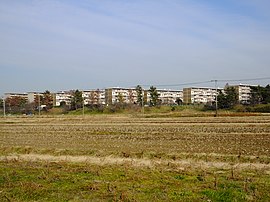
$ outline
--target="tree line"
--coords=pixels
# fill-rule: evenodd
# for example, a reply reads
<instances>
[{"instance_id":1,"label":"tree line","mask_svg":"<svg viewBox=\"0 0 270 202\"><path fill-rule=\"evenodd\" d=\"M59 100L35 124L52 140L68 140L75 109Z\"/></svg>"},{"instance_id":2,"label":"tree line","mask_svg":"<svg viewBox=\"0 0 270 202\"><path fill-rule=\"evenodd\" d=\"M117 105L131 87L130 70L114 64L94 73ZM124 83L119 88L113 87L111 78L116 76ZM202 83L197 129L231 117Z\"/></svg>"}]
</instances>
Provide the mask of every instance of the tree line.
<instances>
[{"instance_id":1,"label":"tree line","mask_svg":"<svg viewBox=\"0 0 270 202\"><path fill-rule=\"evenodd\" d=\"M268 104L270 103L270 85L264 86L251 86L251 92L249 96L249 102L241 103L239 99L239 95L236 88L232 86L226 86L223 91L218 89L217 98L218 109L232 109L236 106L241 105L246 107L247 111L251 111L249 107L253 107L257 105ZM24 113L26 114L33 113L38 110L38 108L42 106L42 111L47 111L53 108L54 105L53 100L54 99L52 93L47 90L45 92L35 96L34 101L31 103L28 102L26 98L20 97L18 96L6 98L5 101L6 113ZM145 90L139 85L136 86L137 101L132 104L140 107L146 105L153 107L161 105L161 101L156 87L152 86L147 90ZM72 93L70 105L64 102L60 103L60 107L65 108L66 111L81 109L84 105L84 99L81 91L75 89ZM99 102L99 91L97 91L92 93L90 98L91 102L85 107L94 108L103 108ZM123 96L120 93L118 96L118 101L115 105L118 107L124 107L127 105L124 100ZM175 105L181 105L182 101L179 97L175 101ZM0 99L0 108L3 108L3 101L4 100ZM209 109L214 108L214 103L211 103ZM147 103L147 98L148 94L150 99Z\"/></svg>"},{"instance_id":2,"label":"tree line","mask_svg":"<svg viewBox=\"0 0 270 202\"><path fill-rule=\"evenodd\" d=\"M239 95L236 88L232 86L229 86L225 87L224 92L220 90L218 90L218 94L217 98L218 104L218 108L223 109L229 109L239 104L253 106L261 104L269 104L270 102L270 86L269 84L264 87L260 86L250 86L251 90L248 101L246 102L241 102L239 99Z\"/></svg>"},{"instance_id":3,"label":"tree line","mask_svg":"<svg viewBox=\"0 0 270 202\"><path fill-rule=\"evenodd\" d=\"M21 113L30 114L36 111L38 111L38 109L42 107L42 110L47 111L53 107L53 96L50 91L46 90L44 93L37 95L35 95L34 100L34 101L30 103L28 102L27 98L26 98L19 96L15 96L6 98L5 100L1 99L0 102L0 108L3 108L4 100L5 102L5 108L7 113Z\"/></svg>"}]
</instances>

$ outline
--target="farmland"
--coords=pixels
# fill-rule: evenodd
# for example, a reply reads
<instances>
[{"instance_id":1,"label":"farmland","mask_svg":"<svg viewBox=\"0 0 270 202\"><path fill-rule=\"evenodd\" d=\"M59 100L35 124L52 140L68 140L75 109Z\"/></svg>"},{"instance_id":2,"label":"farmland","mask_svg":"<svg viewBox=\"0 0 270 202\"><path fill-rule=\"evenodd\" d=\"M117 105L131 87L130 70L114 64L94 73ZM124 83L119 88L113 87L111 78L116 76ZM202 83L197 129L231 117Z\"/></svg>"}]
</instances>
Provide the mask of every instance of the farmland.
<instances>
[{"instance_id":1,"label":"farmland","mask_svg":"<svg viewBox=\"0 0 270 202\"><path fill-rule=\"evenodd\" d=\"M242 201L266 201L270 200L270 116L224 117L196 117L156 118L126 115L98 115L94 116L61 116L36 118L32 117L10 117L0 119L0 177L0 194L1 200L49 200L63 201L67 200L126 201L177 201L181 200L200 201L218 201L222 199L229 201L233 200Z\"/></svg>"}]
</instances>

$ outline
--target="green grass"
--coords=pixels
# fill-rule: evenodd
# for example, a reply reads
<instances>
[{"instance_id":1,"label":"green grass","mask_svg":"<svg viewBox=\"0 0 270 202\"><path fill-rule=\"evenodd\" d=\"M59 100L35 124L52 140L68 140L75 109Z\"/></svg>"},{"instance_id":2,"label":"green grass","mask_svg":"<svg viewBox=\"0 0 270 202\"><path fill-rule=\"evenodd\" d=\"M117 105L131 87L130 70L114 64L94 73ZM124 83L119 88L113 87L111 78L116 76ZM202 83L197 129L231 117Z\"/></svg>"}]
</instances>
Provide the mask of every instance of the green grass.
<instances>
[{"instance_id":1,"label":"green grass","mask_svg":"<svg viewBox=\"0 0 270 202\"><path fill-rule=\"evenodd\" d=\"M262 201L270 201L270 176L262 173L253 173L252 178L248 178L248 174L244 172L232 179L229 172L222 172L218 175L214 170L210 171L198 170L183 171L160 169L134 168L127 165L123 165L101 166L88 164L59 162L25 162L8 161L0 163L0 201L81 201L85 200L92 201L205 201L209 200L214 201L245 201L249 200Z\"/></svg>"}]
</instances>

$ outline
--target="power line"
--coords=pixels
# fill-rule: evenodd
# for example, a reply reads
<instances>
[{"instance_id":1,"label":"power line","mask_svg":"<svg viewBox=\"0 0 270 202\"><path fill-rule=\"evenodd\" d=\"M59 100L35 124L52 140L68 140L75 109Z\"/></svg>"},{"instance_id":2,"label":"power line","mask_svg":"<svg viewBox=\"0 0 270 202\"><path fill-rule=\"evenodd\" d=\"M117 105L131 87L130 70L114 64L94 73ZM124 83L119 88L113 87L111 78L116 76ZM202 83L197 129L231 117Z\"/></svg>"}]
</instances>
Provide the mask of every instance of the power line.
<instances>
[{"instance_id":1,"label":"power line","mask_svg":"<svg viewBox=\"0 0 270 202\"><path fill-rule=\"evenodd\" d=\"M230 79L224 80L226 79L218 80L216 81L223 82L234 82L249 81L253 81L266 80L270 79L270 77L264 77L260 78L256 78L242 79Z\"/></svg>"},{"instance_id":2,"label":"power line","mask_svg":"<svg viewBox=\"0 0 270 202\"><path fill-rule=\"evenodd\" d=\"M204 81L194 82L187 83L173 84L165 84L155 85L143 84L140 86L148 86L163 87L167 87L172 86L170 87L181 86L193 85L200 84L211 83L211 82L209 79L208 81Z\"/></svg>"},{"instance_id":3,"label":"power line","mask_svg":"<svg viewBox=\"0 0 270 202\"><path fill-rule=\"evenodd\" d=\"M217 79L205 81L192 82L188 83L171 84L164 84L156 85L142 84L140 85L145 87L147 86L164 87L174 87L183 86L192 85L203 84L217 82L236 82L249 81L253 81L266 80L270 79L270 77L263 77L259 78L255 78L241 79Z\"/></svg>"}]
</instances>

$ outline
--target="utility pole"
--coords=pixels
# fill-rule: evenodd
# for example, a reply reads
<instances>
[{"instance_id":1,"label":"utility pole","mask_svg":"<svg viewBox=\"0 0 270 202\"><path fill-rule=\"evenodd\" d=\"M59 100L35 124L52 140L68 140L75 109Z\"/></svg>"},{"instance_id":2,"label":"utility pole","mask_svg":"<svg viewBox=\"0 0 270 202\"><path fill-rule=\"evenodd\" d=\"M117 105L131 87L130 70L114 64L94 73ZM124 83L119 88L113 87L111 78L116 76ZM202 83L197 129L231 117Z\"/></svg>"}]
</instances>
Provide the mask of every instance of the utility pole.
<instances>
[{"instance_id":1,"label":"utility pole","mask_svg":"<svg viewBox=\"0 0 270 202\"><path fill-rule=\"evenodd\" d=\"M38 92L38 105L39 117L40 117L41 108L40 103L40 94Z\"/></svg>"},{"instance_id":2,"label":"utility pole","mask_svg":"<svg viewBox=\"0 0 270 202\"><path fill-rule=\"evenodd\" d=\"M5 98L3 96L3 111L4 119L6 117L6 113L5 104Z\"/></svg>"},{"instance_id":3,"label":"utility pole","mask_svg":"<svg viewBox=\"0 0 270 202\"><path fill-rule=\"evenodd\" d=\"M217 89L217 80L213 80L215 81L215 88L216 92L215 101L215 117L217 117L218 113L217 111L218 107L217 102L217 98L218 94Z\"/></svg>"},{"instance_id":4,"label":"utility pole","mask_svg":"<svg viewBox=\"0 0 270 202\"><path fill-rule=\"evenodd\" d=\"M82 96L83 97L83 101L82 106L83 104L82 108L83 106L83 111L82 109L83 113L83 117L85 113L84 104L84 97Z\"/></svg>"},{"instance_id":5,"label":"utility pole","mask_svg":"<svg viewBox=\"0 0 270 202\"><path fill-rule=\"evenodd\" d=\"M216 93L215 100L215 117L217 117L218 113L218 102L217 98L218 94L217 87L217 81L219 80L211 80L211 82L215 82L215 89Z\"/></svg>"},{"instance_id":6,"label":"utility pole","mask_svg":"<svg viewBox=\"0 0 270 202\"><path fill-rule=\"evenodd\" d=\"M144 89L142 89L142 114L144 114Z\"/></svg>"}]
</instances>

